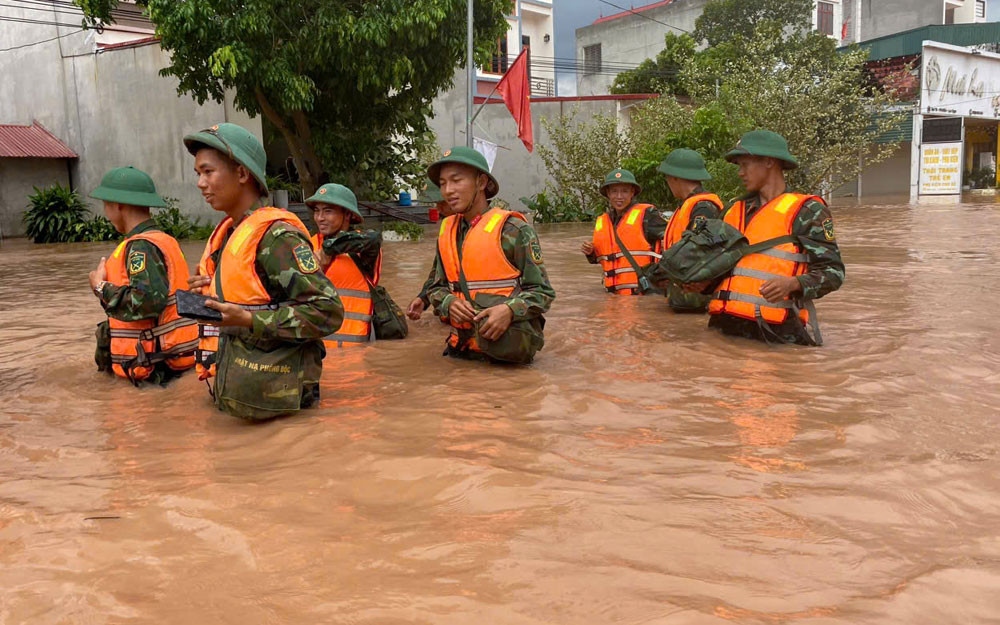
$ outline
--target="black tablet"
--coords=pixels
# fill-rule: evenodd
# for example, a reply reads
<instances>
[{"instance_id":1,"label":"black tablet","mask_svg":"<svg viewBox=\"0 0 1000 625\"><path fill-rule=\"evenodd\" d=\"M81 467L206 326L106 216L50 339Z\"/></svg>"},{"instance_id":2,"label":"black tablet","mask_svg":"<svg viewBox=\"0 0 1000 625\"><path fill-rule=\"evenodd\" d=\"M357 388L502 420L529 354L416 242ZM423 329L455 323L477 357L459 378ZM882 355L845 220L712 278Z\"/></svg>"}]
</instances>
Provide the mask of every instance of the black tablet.
<instances>
[{"instance_id":1,"label":"black tablet","mask_svg":"<svg viewBox=\"0 0 1000 625\"><path fill-rule=\"evenodd\" d=\"M186 290L178 290L175 292L177 311L178 315L186 318L205 321L221 321L223 317L221 312L205 306L205 302L211 298Z\"/></svg>"}]
</instances>

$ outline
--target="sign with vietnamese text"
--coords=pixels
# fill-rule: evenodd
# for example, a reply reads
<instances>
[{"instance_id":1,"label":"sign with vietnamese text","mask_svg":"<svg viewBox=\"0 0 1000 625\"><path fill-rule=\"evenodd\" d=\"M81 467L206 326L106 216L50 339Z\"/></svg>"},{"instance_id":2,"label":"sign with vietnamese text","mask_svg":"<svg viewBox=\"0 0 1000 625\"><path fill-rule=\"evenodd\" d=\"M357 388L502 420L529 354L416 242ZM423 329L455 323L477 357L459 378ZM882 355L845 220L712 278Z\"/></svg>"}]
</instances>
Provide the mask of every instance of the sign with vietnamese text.
<instances>
[{"instance_id":1,"label":"sign with vietnamese text","mask_svg":"<svg viewBox=\"0 0 1000 625\"><path fill-rule=\"evenodd\" d=\"M920 154L919 195L953 195L961 193L963 143L942 143L921 145Z\"/></svg>"},{"instance_id":2,"label":"sign with vietnamese text","mask_svg":"<svg viewBox=\"0 0 1000 625\"><path fill-rule=\"evenodd\" d=\"M1000 119L1000 55L931 42L923 42L922 57L921 114L942 115L991 119Z\"/></svg>"}]
</instances>

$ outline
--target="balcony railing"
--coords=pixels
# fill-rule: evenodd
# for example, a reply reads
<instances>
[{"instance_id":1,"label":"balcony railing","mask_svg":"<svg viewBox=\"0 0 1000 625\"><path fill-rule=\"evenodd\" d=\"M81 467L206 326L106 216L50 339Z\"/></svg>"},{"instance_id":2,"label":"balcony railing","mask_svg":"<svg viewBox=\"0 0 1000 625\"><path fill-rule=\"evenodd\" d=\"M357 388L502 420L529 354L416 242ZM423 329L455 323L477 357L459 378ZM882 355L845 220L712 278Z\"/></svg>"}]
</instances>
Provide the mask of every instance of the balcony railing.
<instances>
[{"instance_id":1,"label":"balcony railing","mask_svg":"<svg viewBox=\"0 0 1000 625\"><path fill-rule=\"evenodd\" d=\"M555 94L555 82L552 78L532 77L531 76L530 81L531 96L536 97L553 97Z\"/></svg>"}]
</instances>

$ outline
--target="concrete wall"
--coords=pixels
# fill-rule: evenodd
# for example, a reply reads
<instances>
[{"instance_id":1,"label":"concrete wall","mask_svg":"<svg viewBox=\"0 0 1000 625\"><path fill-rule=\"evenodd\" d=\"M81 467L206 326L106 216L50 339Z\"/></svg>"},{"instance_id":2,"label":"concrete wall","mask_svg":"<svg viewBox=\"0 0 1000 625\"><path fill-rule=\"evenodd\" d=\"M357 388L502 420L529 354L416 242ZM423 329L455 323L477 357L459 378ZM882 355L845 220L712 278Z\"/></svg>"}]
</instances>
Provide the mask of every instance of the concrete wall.
<instances>
[{"instance_id":1,"label":"concrete wall","mask_svg":"<svg viewBox=\"0 0 1000 625\"><path fill-rule=\"evenodd\" d=\"M69 185L69 171L67 160L61 159L0 159L0 224L0 238L22 236L25 230L22 221L23 213L28 204L28 196L34 192L33 187L41 188L59 184L65 187Z\"/></svg>"},{"instance_id":2,"label":"concrete wall","mask_svg":"<svg viewBox=\"0 0 1000 625\"><path fill-rule=\"evenodd\" d=\"M929 25L943 24L944 12L944 0L861 0L861 36L864 41Z\"/></svg>"},{"instance_id":3,"label":"concrete wall","mask_svg":"<svg viewBox=\"0 0 1000 625\"><path fill-rule=\"evenodd\" d=\"M226 121L242 124L261 137L261 123L235 111L230 102L199 105L188 95L178 96L176 79L160 77L158 71L169 63L168 55L156 44L97 52L91 30L77 33L71 28L0 21L0 40L8 47L38 42L65 34L61 39L0 54L0 75L5 83L0 95L0 123L29 125L34 118L79 155L72 168L73 185L84 195L97 186L107 169L129 164L149 172L162 195L179 198L182 211L217 222L218 216L204 202L194 183L193 160L183 146L182 135ZM25 202L7 175L0 177L0 215L18 222ZM26 17L24 10L2 6L1 17ZM73 19L56 14L51 20L72 23ZM101 207L92 200L91 209L99 213ZM31 12L35 20L45 13Z\"/></svg>"},{"instance_id":4,"label":"concrete wall","mask_svg":"<svg viewBox=\"0 0 1000 625\"><path fill-rule=\"evenodd\" d=\"M874 196L895 195L909 195L911 167L910 158L911 146L910 142L899 143L897 149L890 158L875 165L864 167L861 178L861 199ZM857 197L857 181L852 181L837 188L832 193L833 197Z\"/></svg>"},{"instance_id":5,"label":"concrete wall","mask_svg":"<svg viewBox=\"0 0 1000 625\"><path fill-rule=\"evenodd\" d=\"M595 44L602 44L602 62L604 66L619 64L634 66L646 59L655 57L664 47L664 38L667 33L681 34L682 30L675 30L672 26L688 31L693 31L696 19L701 15L707 0L676 0L671 4L644 11L638 15L630 14L605 22L597 23L576 30L576 61L582 66L584 59L584 47ZM616 75L604 68L601 73L587 75L581 70L577 81L577 95L582 96L608 94Z\"/></svg>"}]
</instances>

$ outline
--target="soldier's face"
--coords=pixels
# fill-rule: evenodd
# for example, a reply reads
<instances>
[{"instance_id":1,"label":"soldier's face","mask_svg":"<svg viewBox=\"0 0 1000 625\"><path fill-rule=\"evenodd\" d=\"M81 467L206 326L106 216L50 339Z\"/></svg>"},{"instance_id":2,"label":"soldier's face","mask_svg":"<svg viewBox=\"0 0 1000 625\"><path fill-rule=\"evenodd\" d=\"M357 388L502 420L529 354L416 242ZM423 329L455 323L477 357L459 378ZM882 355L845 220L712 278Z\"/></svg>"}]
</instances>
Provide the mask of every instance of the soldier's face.
<instances>
[{"instance_id":1,"label":"soldier's face","mask_svg":"<svg viewBox=\"0 0 1000 625\"><path fill-rule=\"evenodd\" d=\"M203 148L196 153L195 160L195 171L198 177L197 185L205 200L214 210L226 212L238 203L242 194L242 186L247 183L253 183L253 179L245 168L238 165L216 150L211 148Z\"/></svg>"},{"instance_id":2,"label":"soldier's face","mask_svg":"<svg viewBox=\"0 0 1000 625\"><path fill-rule=\"evenodd\" d=\"M736 158L736 163L738 166L738 174L746 190L751 193L760 191L767 182L774 166L774 159L764 157L745 155L741 155Z\"/></svg>"},{"instance_id":3,"label":"soldier's face","mask_svg":"<svg viewBox=\"0 0 1000 625\"><path fill-rule=\"evenodd\" d=\"M489 178L469 166L453 163L449 163L442 166L439 175L439 185L442 196L450 207L453 214L465 214L472 208L475 201L479 195L485 199L485 189Z\"/></svg>"},{"instance_id":4,"label":"soldier's face","mask_svg":"<svg viewBox=\"0 0 1000 625\"><path fill-rule=\"evenodd\" d=\"M103 206L104 212L106 217L120 234L125 234L125 227L121 209L119 204L115 202L104 201Z\"/></svg>"},{"instance_id":5,"label":"soldier's face","mask_svg":"<svg viewBox=\"0 0 1000 625\"><path fill-rule=\"evenodd\" d=\"M616 212L620 212L630 205L635 194L634 189L631 184L613 184L607 188L607 196L611 206Z\"/></svg>"},{"instance_id":6,"label":"soldier's face","mask_svg":"<svg viewBox=\"0 0 1000 625\"><path fill-rule=\"evenodd\" d=\"M318 231L325 236L332 236L346 229L350 222L348 211L340 206L318 203L313 210L313 218L316 223Z\"/></svg>"}]
</instances>

